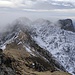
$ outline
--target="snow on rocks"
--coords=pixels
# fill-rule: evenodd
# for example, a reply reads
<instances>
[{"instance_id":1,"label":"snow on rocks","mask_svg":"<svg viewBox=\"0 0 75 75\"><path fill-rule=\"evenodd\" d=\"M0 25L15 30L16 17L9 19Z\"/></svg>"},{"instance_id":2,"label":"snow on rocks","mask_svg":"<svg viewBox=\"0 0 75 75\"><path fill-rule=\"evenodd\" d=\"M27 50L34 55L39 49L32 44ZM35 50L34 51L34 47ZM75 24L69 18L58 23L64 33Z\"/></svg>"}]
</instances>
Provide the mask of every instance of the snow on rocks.
<instances>
[{"instance_id":1,"label":"snow on rocks","mask_svg":"<svg viewBox=\"0 0 75 75\"><path fill-rule=\"evenodd\" d=\"M39 44L42 48L46 49L54 55L52 56L55 56L64 67L68 72L74 75L75 75L75 33L70 31L67 31L63 29L59 29L61 28L59 27L54 26L52 23L46 23L47 21L45 23L44 22L42 26L42 23L41 25L40 22L36 24L35 22L36 28L36 29L32 31L35 32L37 36L34 36L33 34L32 38L37 42L38 46ZM38 26L37 26L39 24L40 24L38 28Z\"/></svg>"}]
</instances>

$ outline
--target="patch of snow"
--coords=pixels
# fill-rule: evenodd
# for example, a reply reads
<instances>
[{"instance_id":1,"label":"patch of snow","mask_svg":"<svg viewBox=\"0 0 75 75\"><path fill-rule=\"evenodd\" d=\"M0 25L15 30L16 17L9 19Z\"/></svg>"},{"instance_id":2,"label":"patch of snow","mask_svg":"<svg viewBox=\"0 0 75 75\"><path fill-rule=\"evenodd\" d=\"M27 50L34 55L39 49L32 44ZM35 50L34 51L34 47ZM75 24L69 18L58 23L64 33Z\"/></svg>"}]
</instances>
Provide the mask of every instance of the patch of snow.
<instances>
[{"instance_id":1,"label":"patch of snow","mask_svg":"<svg viewBox=\"0 0 75 75\"><path fill-rule=\"evenodd\" d=\"M18 44L18 45L22 44L21 40Z\"/></svg>"},{"instance_id":2,"label":"patch of snow","mask_svg":"<svg viewBox=\"0 0 75 75\"><path fill-rule=\"evenodd\" d=\"M43 40L39 37L34 37L34 41L35 39L38 45L39 44L43 47L47 45L42 41Z\"/></svg>"},{"instance_id":3,"label":"patch of snow","mask_svg":"<svg viewBox=\"0 0 75 75\"><path fill-rule=\"evenodd\" d=\"M6 48L6 45L4 45L0 48L3 50L7 49Z\"/></svg>"},{"instance_id":4,"label":"patch of snow","mask_svg":"<svg viewBox=\"0 0 75 75\"><path fill-rule=\"evenodd\" d=\"M35 54L31 51L31 47L23 45L23 46L26 50L28 52L32 55L35 56Z\"/></svg>"},{"instance_id":5,"label":"patch of snow","mask_svg":"<svg viewBox=\"0 0 75 75\"><path fill-rule=\"evenodd\" d=\"M33 52L29 49L31 48L25 47L28 52L30 53Z\"/></svg>"}]
</instances>

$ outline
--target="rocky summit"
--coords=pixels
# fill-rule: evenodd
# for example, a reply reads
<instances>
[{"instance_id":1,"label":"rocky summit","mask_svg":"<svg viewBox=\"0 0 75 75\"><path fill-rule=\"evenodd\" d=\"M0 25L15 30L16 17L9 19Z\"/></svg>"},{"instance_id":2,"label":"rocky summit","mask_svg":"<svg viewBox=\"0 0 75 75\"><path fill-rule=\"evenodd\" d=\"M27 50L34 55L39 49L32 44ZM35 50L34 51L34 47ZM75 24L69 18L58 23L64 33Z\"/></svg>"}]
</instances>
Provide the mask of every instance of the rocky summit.
<instances>
[{"instance_id":1,"label":"rocky summit","mask_svg":"<svg viewBox=\"0 0 75 75\"><path fill-rule=\"evenodd\" d=\"M65 19L63 20L59 20L59 22L61 25L61 29L64 29L69 31L73 31L74 32L75 31L74 28L73 23L71 19Z\"/></svg>"}]
</instances>

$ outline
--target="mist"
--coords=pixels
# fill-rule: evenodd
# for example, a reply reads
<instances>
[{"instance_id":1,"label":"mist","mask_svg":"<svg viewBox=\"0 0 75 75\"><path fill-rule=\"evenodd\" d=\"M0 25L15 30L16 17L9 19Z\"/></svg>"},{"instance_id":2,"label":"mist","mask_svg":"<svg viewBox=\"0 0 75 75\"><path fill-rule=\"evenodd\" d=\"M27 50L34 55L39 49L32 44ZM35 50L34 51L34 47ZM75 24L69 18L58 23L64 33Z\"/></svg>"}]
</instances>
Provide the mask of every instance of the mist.
<instances>
[{"instance_id":1,"label":"mist","mask_svg":"<svg viewBox=\"0 0 75 75\"><path fill-rule=\"evenodd\" d=\"M24 17L28 18L32 21L33 21L40 18L46 19L52 21L50 22L55 22L60 19L64 19L69 18L73 20L74 22L75 20L75 19L74 15L70 13L71 14L67 14L67 11L64 15L64 12L60 13L62 12L47 11L49 12L41 12L27 11L0 11L0 32L3 32L7 30L7 26L12 25L13 22L20 17Z\"/></svg>"}]
</instances>

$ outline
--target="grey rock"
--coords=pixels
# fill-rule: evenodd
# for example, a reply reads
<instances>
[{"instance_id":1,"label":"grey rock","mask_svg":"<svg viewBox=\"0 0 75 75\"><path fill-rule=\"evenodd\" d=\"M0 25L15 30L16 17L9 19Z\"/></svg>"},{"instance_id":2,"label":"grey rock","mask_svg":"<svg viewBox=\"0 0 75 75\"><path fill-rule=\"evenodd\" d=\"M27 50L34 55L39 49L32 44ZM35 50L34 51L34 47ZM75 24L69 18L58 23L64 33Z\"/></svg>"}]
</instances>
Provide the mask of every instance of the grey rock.
<instances>
[{"instance_id":1,"label":"grey rock","mask_svg":"<svg viewBox=\"0 0 75 75\"><path fill-rule=\"evenodd\" d=\"M68 30L69 31L73 31L74 32L75 31L72 20L70 19L62 19L64 20L59 20L59 24L61 24L61 29Z\"/></svg>"}]
</instances>

